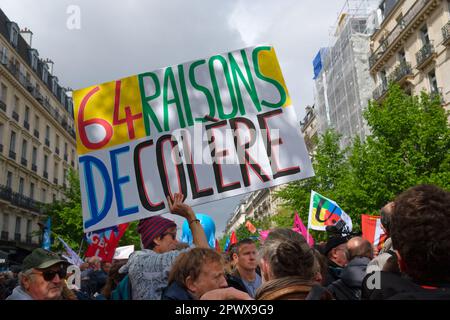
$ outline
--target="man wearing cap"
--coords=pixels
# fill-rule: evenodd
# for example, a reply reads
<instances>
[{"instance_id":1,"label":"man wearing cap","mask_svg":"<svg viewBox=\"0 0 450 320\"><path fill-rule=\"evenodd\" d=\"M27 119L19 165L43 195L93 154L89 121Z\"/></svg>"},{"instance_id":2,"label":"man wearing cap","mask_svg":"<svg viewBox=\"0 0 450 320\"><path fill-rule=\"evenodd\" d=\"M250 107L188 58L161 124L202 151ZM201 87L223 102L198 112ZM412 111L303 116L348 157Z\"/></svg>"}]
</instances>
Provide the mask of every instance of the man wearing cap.
<instances>
[{"instance_id":1,"label":"man wearing cap","mask_svg":"<svg viewBox=\"0 0 450 320\"><path fill-rule=\"evenodd\" d=\"M343 269L348 263L347 256L347 248L346 244L348 240L348 237L338 236L334 236L329 239L326 244L323 253L327 257L328 267L328 272L325 280L324 281L324 287L329 285L340 278L340 275Z\"/></svg>"},{"instance_id":2,"label":"man wearing cap","mask_svg":"<svg viewBox=\"0 0 450 320\"><path fill-rule=\"evenodd\" d=\"M120 273L128 273L129 279L131 283L131 294L133 300L160 300L163 289L168 285L168 274L175 260L180 253L190 250L189 248L179 251L175 249L178 243L176 239L177 229L174 221L158 216L154 216L149 218L144 219L139 222L138 229L141 239L141 243L143 250L134 252L130 257L127 264L120 269ZM172 201L168 196L168 203L171 213L186 218L192 233L194 246L202 248L209 248L207 240L203 229L200 223L191 207L183 203L184 198L183 194L175 193Z\"/></svg>"},{"instance_id":3,"label":"man wearing cap","mask_svg":"<svg viewBox=\"0 0 450 320\"><path fill-rule=\"evenodd\" d=\"M57 254L41 248L37 248L23 260L22 271L19 275L19 285L13 291L13 293L5 300L60 300L63 289L63 282L66 275L66 269L69 263L58 255Z\"/></svg>"}]
</instances>

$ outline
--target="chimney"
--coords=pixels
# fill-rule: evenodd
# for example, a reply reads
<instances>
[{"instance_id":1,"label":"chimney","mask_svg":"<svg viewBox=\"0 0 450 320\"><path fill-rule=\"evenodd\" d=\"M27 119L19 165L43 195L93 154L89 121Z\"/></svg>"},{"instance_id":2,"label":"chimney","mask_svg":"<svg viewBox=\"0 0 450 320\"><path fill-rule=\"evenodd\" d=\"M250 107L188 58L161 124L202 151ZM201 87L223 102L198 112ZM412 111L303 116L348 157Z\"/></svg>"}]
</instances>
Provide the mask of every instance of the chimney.
<instances>
[{"instance_id":1,"label":"chimney","mask_svg":"<svg viewBox=\"0 0 450 320\"><path fill-rule=\"evenodd\" d=\"M32 38L33 34L32 31L25 27L24 29L20 30L20 33L26 42L31 48L32 46Z\"/></svg>"}]
</instances>

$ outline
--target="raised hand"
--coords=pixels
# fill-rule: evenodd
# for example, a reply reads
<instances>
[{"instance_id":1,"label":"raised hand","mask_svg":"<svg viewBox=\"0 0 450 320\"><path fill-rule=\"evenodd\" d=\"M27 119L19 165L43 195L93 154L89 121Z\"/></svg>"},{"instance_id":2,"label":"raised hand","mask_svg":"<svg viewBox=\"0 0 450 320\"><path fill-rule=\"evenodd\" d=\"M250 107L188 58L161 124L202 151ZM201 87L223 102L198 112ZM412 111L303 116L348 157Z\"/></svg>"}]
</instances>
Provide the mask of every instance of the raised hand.
<instances>
[{"instance_id":1,"label":"raised hand","mask_svg":"<svg viewBox=\"0 0 450 320\"><path fill-rule=\"evenodd\" d=\"M173 201L168 195L167 199L170 211L173 214L175 214L185 218L189 220L195 219L195 214L191 207L183 202L184 198L183 194L179 193L175 193L173 197Z\"/></svg>"}]
</instances>

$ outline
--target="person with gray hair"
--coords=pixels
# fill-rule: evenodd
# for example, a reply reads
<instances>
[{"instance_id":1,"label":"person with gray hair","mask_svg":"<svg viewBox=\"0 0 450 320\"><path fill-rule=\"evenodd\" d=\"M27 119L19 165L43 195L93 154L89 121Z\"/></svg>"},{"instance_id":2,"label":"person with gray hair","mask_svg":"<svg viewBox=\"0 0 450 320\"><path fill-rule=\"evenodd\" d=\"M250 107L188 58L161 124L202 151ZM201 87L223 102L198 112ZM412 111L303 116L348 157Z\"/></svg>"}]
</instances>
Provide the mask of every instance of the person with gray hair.
<instances>
[{"instance_id":1,"label":"person with gray hair","mask_svg":"<svg viewBox=\"0 0 450 320\"><path fill-rule=\"evenodd\" d=\"M320 267L313 250L308 245L304 239L300 239L298 234L291 230L287 229L275 230L273 235L270 234L260 249L261 267L263 282L262 286L257 290L256 295L257 300L312 299L322 300L325 299L331 299L331 295L316 281L320 281Z\"/></svg>"},{"instance_id":2,"label":"person with gray hair","mask_svg":"<svg viewBox=\"0 0 450 320\"><path fill-rule=\"evenodd\" d=\"M62 295L64 282L66 275L66 269L69 264L68 262L55 253L46 250L41 248L37 248L23 260L23 271L19 273L19 285L15 288L10 296L8 296L6 300L62 300Z\"/></svg>"},{"instance_id":3,"label":"person with gray hair","mask_svg":"<svg viewBox=\"0 0 450 320\"><path fill-rule=\"evenodd\" d=\"M343 268L340 279L336 280L327 287L329 290L337 300L361 300L362 282L366 275L366 267L373 257L373 248L370 242L360 237L352 237L347 243L347 256L349 263Z\"/></svg>"}]
</instances>

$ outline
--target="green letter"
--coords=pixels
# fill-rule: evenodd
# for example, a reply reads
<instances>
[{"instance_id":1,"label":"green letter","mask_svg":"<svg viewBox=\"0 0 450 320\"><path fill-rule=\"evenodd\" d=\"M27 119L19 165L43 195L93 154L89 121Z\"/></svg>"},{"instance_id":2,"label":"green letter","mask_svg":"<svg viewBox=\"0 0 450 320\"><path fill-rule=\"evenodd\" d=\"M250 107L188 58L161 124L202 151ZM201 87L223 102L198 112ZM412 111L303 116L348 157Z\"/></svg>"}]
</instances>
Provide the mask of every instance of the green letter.
<instances>
[{"instance_id":1,"label":"green letter","mask_svg":"<svg viewBox=\"0 0 450 320\"><path fill-rule=\"evenodd\" d=\"M270 51L272 47L266 46L262 47L259 47L255 48L252 54L252 58L255 70L256 75L259 79L263 80L272 84L276 87L280 94L280 101L277 103L271 103L264 100L260 103L263 105L272 108L277 108L283 106L286 101L286 93L282 85L281 85L274 79L273 79L266 77L260 72L258 62L258 53L261 51L266 50Z\"/></svg>"},{"instance_id":2,"label":"green letter","mask_svg":"<svg viewBox=\"0 0 450 320\"><path fill-rule=\"evenodd\" d=\"M189 78L191 83L194 88L204 93L205 97L206 96L210 112L209 111L209 116L213 118L215 115L215 105L214 100L211 94L207 88L198 84L196 81L195 76L195 68L200 65L204 64L207 61L203 60L200 60L195 62L190 66L189 71ZM195 121L198 122L206 122L209 120L205 120L204 117L200 117L202 118L196 118Z\"/></svg>"},{"instance_id":3,"label":"green letter","mask_svg":"<svg viewBox=\"0 0 450 320\"><path fill-rule=\"evenodd\" d=\"M169 124L169 104L175 103L176 104L179 120L180 127L182 128L186 127L183 114L182 109L179 98L173 72L171 67L167 67L164 76L163 98L163 102L164 110L163 108L164 116L164 131L170 131ZM168 96L169 82L172 89L173 99L168 100Z\"/></svg>"},{"instance_id":4,"label":"green letter","mask_svg":"<svg viewBox=\"0 0 450 320\"><path fill-rule=\"evenodd\" d=\"M249 65L245 50L241 50L241 53L247 76L248 82L244 77L243 73L239 67L239 65L234 58L231 53L228 54L230 62L230 67L233 75L234 83L240 110L241 116L246 114L239 85L238 76L244 85L252 100L258 112L261 112L261 107L257 93L252 76Z\"/></svg>"},{"instance_id":5,"label":"green letter","mask_svg":"<svg viewBox=\"0 0 450 320\"><path fill-rule=\"evenodd\" d=\"M178 72L180 84L183 100L185 110L188 124L190 126L194 125L193 124L193 119L189 100L186 88L183 65L179 64L181 65L178 65Z\"/></svg>"},{"instance_id":6,"label":"green letter","mask_svg":"<svg viewBox=\"0 0 450 320\"><path fill-rule=\"evenodd\" d=\"M156 74L150 72L148 73L139 74L138 77L139 84L142 104L143 112L143 118L145 126L146 134L148 136L150 136L150 128L149 115L152 120L158 131L161 133L162 129L156 116L152 108L148 102L160 96L160 87L158 78ZM144 77L150 77L153 79L155 86L155 91L154 95L147 97L145 93L144 82Z\"/></svg>"},{"instance_id":7,"label":"green letter","mask_svg":"<svg viewBox=\"0 0 450 320\"><path fill-rule=\"evenodd\" d=\"M235 117L237 113L237 109L238 109L235 95L232 82L230 77L228 65L226 59L219 55L217 55L210 58L209 63L209 67L213 89L215 96L219 117L222 120L227 119L231 119ZM215 74L214 63L215 60L219 61L222 65L224 75L226 80L232 103L233 108L231 114L225 114L223 109L223 105L221 100L220 89L218 86L217 79Z\"/></svg>"}]
</instances>

